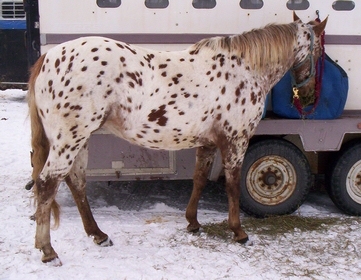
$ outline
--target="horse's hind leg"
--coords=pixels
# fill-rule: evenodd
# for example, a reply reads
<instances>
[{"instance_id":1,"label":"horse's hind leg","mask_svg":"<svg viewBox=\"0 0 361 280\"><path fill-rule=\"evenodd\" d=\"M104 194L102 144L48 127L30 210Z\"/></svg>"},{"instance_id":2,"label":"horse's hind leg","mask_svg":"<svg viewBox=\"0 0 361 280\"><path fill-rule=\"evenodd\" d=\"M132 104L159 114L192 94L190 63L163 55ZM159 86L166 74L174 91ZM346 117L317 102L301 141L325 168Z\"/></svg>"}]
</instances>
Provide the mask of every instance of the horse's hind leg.
<instances>
[{"instance_id":1,"label":"horse's hind leg","mask_svg":"<svg viewBox=\"0 0 361 280\"><path fill-rule=\"evenodd\" d=\"M35 189L37 202L37 209L35 214L37 223L35 241L35 247L43 252L42 261L45 262L49 262L54 260L58 260L54 265L61 265L60 261L57 254L51 245L50 236L50 229L51 211L53 207L57 208L57 205L54 199L56 195L59 184L58 179L49 177L44 181L38 178L36 181L36 185ZM55 223L57 224L57 220Z\"/></svg>"},{"instance_id":2,"label":"horse's hind leg","mask_svg":"<svg viewBox=\"0 0 361 280\"><path fill-rule=\"evenodd\" d=\"M207 182L207 177L215 157L216 150L216 146L204 146L197 148L196 154L196 163L195 170L193 178L193 188L191 196L186 211L186 218L189 223L187 230L191 232L195 232L199 230L200 226L197 217L197 209L201 194Z\"/></svg>"},{"instance_id":3,"label":"horse's hind leg","mask_svg":"<svg viewBox=\"0 0 361 280\"><path fill-rule=\"evenodd\" d=\"M71 191L81 216L84 228L88 236L92 236L95 243L102 246L109 246L113 245L112 241L109 239L107 235L100 230L93 216L87 199L86 192L86 183L85 172L87 164L88 158L88 153L87 144L85 144L78 154L76 158L73 166L71 170L65 180Z\"/></svg>"}]
</instances>

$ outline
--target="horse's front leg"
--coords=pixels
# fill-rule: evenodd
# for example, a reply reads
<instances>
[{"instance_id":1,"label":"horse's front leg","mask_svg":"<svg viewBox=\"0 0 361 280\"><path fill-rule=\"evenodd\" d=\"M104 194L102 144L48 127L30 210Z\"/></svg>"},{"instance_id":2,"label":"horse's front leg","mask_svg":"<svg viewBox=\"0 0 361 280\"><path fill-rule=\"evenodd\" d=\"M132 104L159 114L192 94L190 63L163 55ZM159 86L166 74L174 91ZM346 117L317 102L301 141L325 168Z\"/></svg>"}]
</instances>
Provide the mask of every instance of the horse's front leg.
<instances>
[{"instance_id":1,"label":"horse's front leg","mask_svg":"<svg viewBox=\"0 0 361 280\"><path fill-rule=\"evenodd\" d=\"M83 224L85 231L87 235L93 237L93 241L98 245L103 246L109 246L113 245L112 241L108 237L108 235L101 231L98 226L93 216L87 199L85 186L86 187L85 171L87 166L88 156L87 144L85 144L75 159L74 165L65 180L72 193L82 219Z\"/></svg>"},{"instance_id":2,"label":"horse's front leg","mask_svg":"<svg viewBox=\"0 0 361 280\"><path fill-rule=\"evenodd\" d=\"M241 226L240 217L240 209L239 205L240 193L240 180L241 164L239 164L234 167L230 168L225 167L225 171L226 183L225 188L227 193L229 206L229 221L228 219L230 229L234 232L234 240L242 244L248 242L248 235L244 231Z\"/></svg>"},{"instance_id":3,"label":"horse's front leg","mask_svg":"<svg viewBox=\"0 0 361 280\"><path fill-rule=\"evenodd\" d=\"M200 198L202 192L207 182L207 177L210 169L214 160L215 155L217 147L213 146L205 147L206 146L197 148L196 155L196 163L195 170L193 178L193 188L191 196L186 211L186 218L189 223L187 230L191 232L196 232L200 229L200 225L197 219L197 213L198 205Z\"/></svg>"}]
</instances>

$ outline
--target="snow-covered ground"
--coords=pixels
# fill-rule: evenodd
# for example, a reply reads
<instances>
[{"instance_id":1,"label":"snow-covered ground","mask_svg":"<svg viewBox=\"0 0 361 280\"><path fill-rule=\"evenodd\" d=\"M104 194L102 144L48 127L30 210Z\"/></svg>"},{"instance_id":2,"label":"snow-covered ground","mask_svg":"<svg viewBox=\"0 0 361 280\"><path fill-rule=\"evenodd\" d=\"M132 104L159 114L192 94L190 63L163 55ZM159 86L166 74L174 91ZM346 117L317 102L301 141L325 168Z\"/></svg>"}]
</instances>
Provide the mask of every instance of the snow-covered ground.
<instances>
[{"instance_id":1,"label":"snow-covered ground","mask_svg":"<svg viewBox=\"0 0 361 280\"><path fill-rule=\"evenodd\" d=\"M211 237L204 233L192 235L185 230L187 224L184 217L184 210L159 202L148 208L137 211L120 210L116 205L109 205L101 198L93 197L93 212L98 223L103 231L107 232L114 242L114 246L105 248L97 247L86 235L76 208L71 202L71 196L65 185L61 185L58 201L62 206L60 229L51 232L53 245L62 260L63 266L55 268L40 261L41 253L34 248L35 223L28 218L34 211L30 192L26 191L24 187L30 177L31 169L29 161L30 141L29 123L24 91L16 90L0 91L0 219L1 223L0 238L0 279L193 279L361 279L361 222L357 219L334 226L324 226L322 230L304 232L297 229L274 237L248 231L254 246L244 246L228 241ZM332 216L341 219L349 219L333 208L307 202L298 210L298 215L322 217ZM223 209L216 211L200 209L199 218L201 223L221 222L227 218L227 212Z\"/></svg>"}]
</instances>

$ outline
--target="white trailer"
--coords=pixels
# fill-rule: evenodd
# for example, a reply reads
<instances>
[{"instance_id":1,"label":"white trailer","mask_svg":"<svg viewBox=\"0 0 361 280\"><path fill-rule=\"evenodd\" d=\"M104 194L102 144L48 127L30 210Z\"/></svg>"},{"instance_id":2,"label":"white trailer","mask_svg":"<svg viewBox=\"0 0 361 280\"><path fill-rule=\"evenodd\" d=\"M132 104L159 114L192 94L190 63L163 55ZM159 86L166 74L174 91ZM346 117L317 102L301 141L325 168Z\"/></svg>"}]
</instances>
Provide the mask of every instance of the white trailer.
<instances>
[{"instance_id":1,"label":"white trailer","mask_svg":"<svg viewBox=\"0 0 361 280\"><path fill-rule=\"evenodd\" d=\"M296 10L299 17L304 21L315 20L317 10L322 18L329 16L326 32L326 52L333 59L347 72L349 79L349 91L344 112L341 117L331 120L284 119L276 117L272 114L272 107L268 104L266 117L262 120L251 142L242 168L241 199L241 208L247 213L258 216L285 214L294 211L304 200L312 184L313 174L325 174L328 190L332 199L339 208L351 215L361 215L361 99L360 95L361 53L361 3L347 0L149 0L26 0L29 7L28 16L34 20L27 26L33 35L27 45L35 46L40 37L40 50L42 54L55 45L79 37L91 35L100 35L126 42L160 50L180 50L203 38L218 35L236 34L273 23L289 23L292 19L292 11ZM112 181L116 180L187 179L192 178L195 160L195 150L171 151L154 151L134 146L101 130L94 133L90 140L90 155L87 173L88 180ZM218 180L222 173L222 162L218 154L209 176L209 180Z\"/></svg>"}]
</instances>

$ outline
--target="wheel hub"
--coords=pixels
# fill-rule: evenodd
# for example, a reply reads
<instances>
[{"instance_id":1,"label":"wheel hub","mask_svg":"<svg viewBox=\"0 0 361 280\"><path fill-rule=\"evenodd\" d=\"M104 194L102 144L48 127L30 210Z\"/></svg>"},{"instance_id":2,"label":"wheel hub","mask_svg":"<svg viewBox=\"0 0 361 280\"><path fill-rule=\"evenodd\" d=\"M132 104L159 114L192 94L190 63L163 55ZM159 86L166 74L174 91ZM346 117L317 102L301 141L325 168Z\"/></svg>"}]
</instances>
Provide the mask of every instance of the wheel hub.
<instances>
[{"instance_id":1,"label":"wheel hub","mask_svg":"<svg viewBox=\"0 0 361 280\"><path fill-rule=\"evenodd\" d=\"M260 182L262 187L266 187L269 189L273 188L271 187L276 187L279 185L281 178L282 177L277 176L277 172L278 174L279 172L277 169L273 170L271 168L267 168L269 169L265 172L266 171L261 171Z\"/></svg>"},{"instance_id":2,"label":"wheel hub","mask_svg":"<svg viewBox=\"0 0 361 280\"><path fill-rule=\"evenodd\" d=\"M361 161L359 161L354 164L350 170L347 175L346 188L347 191L351 198L356 202L360 204L361 204Z\"/></svg>"},{"instance_id":3,"label":"wheel hub","mask_svg":"<svg viewBox=\"0 0 361 280\"><path fill-rule=\"evenodd\" d=\"M254 162L247 173L246 183L247 181L247 189L253 199L262 204L267 205L277 205L288 199L294 191L296 187L296 172L291 163L282 157L273 155L263 157Z\"/></svg>"}]
</instances>

